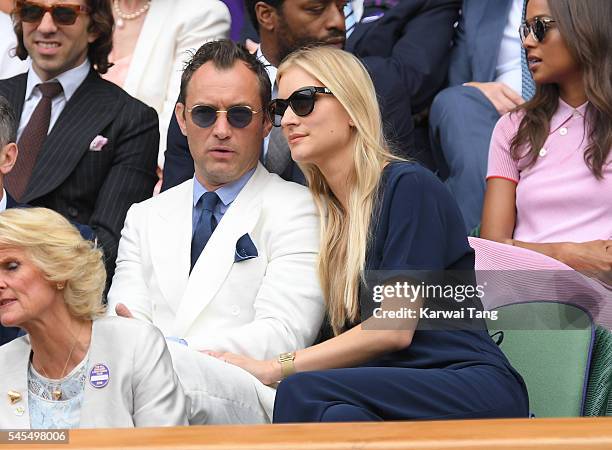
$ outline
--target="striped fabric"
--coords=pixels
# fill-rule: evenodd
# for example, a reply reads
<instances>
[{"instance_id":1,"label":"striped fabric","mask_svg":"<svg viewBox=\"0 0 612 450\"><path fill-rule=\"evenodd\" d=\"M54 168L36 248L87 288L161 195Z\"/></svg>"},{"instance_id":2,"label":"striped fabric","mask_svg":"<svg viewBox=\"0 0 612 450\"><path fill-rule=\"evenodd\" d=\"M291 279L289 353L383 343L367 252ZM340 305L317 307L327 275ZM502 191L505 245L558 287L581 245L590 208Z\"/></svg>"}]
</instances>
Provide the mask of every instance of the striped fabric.
<instances>
[{"instance_id":1,"label":"striped fabric","mask_svg":"<svg viewBox=\"0 0 612 450\"><path fill-rule=\"evenodd\" d=\"M100 78L98 74L92 70L67 104L44 143L33 170L31 179L22 198L23 203L51 208L65 216L70 220L91 226L104 250L109 276L113 273L119 239L127 211L132 204L150 198L157 179L156 171L159 140L158 119L154 110L130 96L117 86ZM19 116L23 108L27 77L27 73L0 82L0 94L7 98ZM90 145L96 136L104 136L109 142L99 151L90 150Z\"/></svg>"},{"instance_id":2,"label":"striped fabric","mask_svg":"<svg viewBox=\"0 0 612 450\"><path fill-rule=\"evenodd\" d=\"M345 21L346 35L347 40L352 33L355 27L356 23L356 17L355 12L350 1L346 3L344 9Z\"/></svg>"},{"instance_id":3,"label":"striped fabric","mask_svg":"<svg viewBox=\"0 0 612 450\"><path fill-rule=\"evenodd\" d=\"M585 276L559 261L537 252L480 238L468 237L469 244L475 251L475 262L478 284L487 286L483 304L486 309L492 309L503 305L528 301L555 301L576 304L589 312L594 322L612 330L612 287Z\"/></svg>"}]
</instances>

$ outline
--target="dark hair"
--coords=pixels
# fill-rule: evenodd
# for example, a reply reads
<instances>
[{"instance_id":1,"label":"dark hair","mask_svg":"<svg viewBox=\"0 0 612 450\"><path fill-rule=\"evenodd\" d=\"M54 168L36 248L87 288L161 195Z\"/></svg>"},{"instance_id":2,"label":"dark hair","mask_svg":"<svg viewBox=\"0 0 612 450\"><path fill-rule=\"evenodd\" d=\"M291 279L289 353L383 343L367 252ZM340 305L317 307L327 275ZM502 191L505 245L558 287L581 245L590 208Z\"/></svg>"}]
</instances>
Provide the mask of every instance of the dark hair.
<instances>
[{"instance_id":1,"label":"dark hair","mask_svg":"<svg viewBox=\"0 0 612 450\"><path fill-rule=\"evenodd\" d=\"M259 25L256 14L255 8L256 4L260 2L265 3L273 7L278 10L283 4L284 0L245 0L245 8L247 11L250 19L256 31L259 31Z\"/></svg>"},{"instance_id":2,"label":"dark hair","mask_svg":"<svg viewBox=\"0 0 612 450\"><path fill-rule=\"evenodd\" d=\"M202 45L187 63L183 71L178 102L185 104L187 88L190 81L194 73L207 62L212 61L215 67L219 69L226 70L231 69L235 65L237 61L242 61L256 76L258 80L262 108L265 108L271 99L271 85L269 77L263 64L241 44L238 44L228 39L220 39L222 40L211 41Z\"/></svg>"},{"instance_id":3,"label":"dark hair","mask_svg":"<svg viewBox=\"0 0 612 450\"><path fill-rule=\"evenodd\" d=\"M597 0L548 0L549 8L559 30L572 56L583 69L583 78L586 96L589 102L585 117L590 125L589 143L584 155L585 162L596 178L603 179L603 168L612 147L612 56L610 44L612 40L612 30L609 21L612 16L612 2ZM528 166L535 164L539 150L544 144L549 135L551 119L558 107L559 95L559 87L555 84L536 85L536 95L529 101L516 109L525 112L516 135L511 142L511 155L516 160L527 156ZM527 144L530 148L527 154L522 150Z\"/></svg>"},{"instance_id":4,"label":"dark hair","mask_svg":"<svg viewBox=\"0 0 612 450\"><path fill-rule=\"evenodd\" d=\"M8 144L16 142L17 126L16 116L13 108L6 98L0 95L0 150Z\"/></svg>"},{"instance_id":5,"label":"dark hair","mask_svg":"<svg viewBox=\"0 0 612 450\"><path fill-rule=\"evenodd\" d=\"M88 31L98 34L97 40L89 44L88 51L88 59L97 72L101 74L106 73L111 65L108 60L108 56L112 49L112 39L114 20L109 0L86 0L86 4L90 10L89 15L91 22ZM23 29L19 14L13 12L14 29L17 39L17 46L15 49L16 56L23 60L29 56L23 40Z\"/></svg>"}]
</instances>

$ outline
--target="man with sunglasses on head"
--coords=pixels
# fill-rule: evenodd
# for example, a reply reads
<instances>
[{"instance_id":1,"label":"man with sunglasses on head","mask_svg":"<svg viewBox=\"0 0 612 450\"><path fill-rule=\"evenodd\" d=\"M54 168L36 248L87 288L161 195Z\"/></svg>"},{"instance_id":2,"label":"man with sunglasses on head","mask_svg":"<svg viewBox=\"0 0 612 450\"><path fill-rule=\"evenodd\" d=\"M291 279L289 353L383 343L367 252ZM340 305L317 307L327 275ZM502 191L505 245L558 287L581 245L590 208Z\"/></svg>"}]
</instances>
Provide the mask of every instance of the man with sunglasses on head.
<instances>
[{"instance_id":1,"label":"man with sunglasses on head","mask_svg":"<svg viewBox=\"0 0 612 450\"><path fill-rule=\"evenodd\" d=\"M255 53L267 68L273 83L276 75L276 68L285 56L304 45L333 45L344 48L360 58L372 76L385 124L385 131L399 154L416 158L429 167L433 165L427 137L427 110L434 96L444 85L454 23L458 15L461 0L246 0L245 5L252 24L259 35L260 45ZM189 177L192 167L185 141L181 139L177 124L171 122L168 137L163 190ZM278 130L273 130L264 149L262 158L267 168L288 180L305 183L303 176L295 163L291 159L286 141Z\"/></svg>"},{"instance_id":2,"label":"man with sunglasses on head","mask_svg":"<svg viewBox=\"0 0 612 450\"><path fill-rule=\"evenodd\" d=\"M527 0L500 0L494 1L464 0L461 17L457 31L448 75L450 86L437 95L432 105L429 119L432 150L438 159L439 175L445 180L460 207L468 233L480 223L485 187L485 179L490 139L495 125L500 116L513 109L531 97L534 91L534 85L525 60L523 63L519 28Z\"/></svg>"},{"instance_id":3,"label":"man with sunglasses on head","mask_svg":"<svg viewBox=\"0 0 612 450\"><path fill-rule=\"evenodd\" d=\"M116 85L101 79L99 75L109 69L108 56L112 46L113 17L109 0L17 0L13 15L17 40L16 55L22 59L31 58L31 66L27 73L0 81L0 94L7 98L16 112L18 119L17 142L20 154L15 166L5 179L5 188L18 202L47 207L65 215L69 220L91 226L105 254L109 280L113 273L120 234L128 208L134 203L150 197L156 181L156 158L159 136L157 115L153 109L133 98Z\"/></svg>"},{"instance_id":4,"label":"man with sunglasses on head","mask_svg":"<svg viewBox=\"0 0 612 450\"><path fill-rule=\"evenodd\" d=\"M271 86L263 65L244 48L226 40L204 43L184 69L175 115L182 133L186 136L195 165L195 174L187 181L131 208L128 213L119 248L116 271L108 297L110 311L154 323L167 336L176 371L191 401L190 423L262 423L271 421L274 391L241 369L216 358L221 352L232 352L256 358L268 358L313 344L323 318L323 299L314 267L319 248L318 219L311 196L303 186L287 182L268 172L259 160L263 139L272 127L264 106L269 103Z\"/></svg>"}]
</instances>

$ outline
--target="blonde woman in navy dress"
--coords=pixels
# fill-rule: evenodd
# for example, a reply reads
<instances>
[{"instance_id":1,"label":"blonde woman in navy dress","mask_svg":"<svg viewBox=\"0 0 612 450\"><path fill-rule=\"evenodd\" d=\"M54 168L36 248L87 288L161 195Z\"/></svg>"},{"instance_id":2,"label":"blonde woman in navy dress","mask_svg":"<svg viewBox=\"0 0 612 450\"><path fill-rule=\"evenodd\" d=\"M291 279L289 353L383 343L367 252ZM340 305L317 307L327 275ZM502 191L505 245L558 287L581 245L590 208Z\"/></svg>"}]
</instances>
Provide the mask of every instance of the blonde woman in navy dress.
<instances>
[{"instance_id":1,"label":"blonde woman in navy dress","mask_svg":"<svg viewBox=\"0 0 612 450\"><path fill-rule=\"evenodd\" d=\"M322 216L321 245L318 267L333 337L309 348L280 356L278 360L258 361L232 354L218 356L244 368L268 385L296 371L280 383L276 396L274 422L307 422L518 417L529 415L527 392L522 380L484 330L426 331L418 329L366 330L361 322L358 295L364 270L418 270L473 269L473 254L468 245L460 212L449 193L433 174L415 163L396 160L389 151L384 138L374 88L365 68L349 53L330 47L319 47L294 53L278 67L279 97L271 104L269 112L276 126L282 126L294 160L300 164Z\"/></svg>"}]
</instances>

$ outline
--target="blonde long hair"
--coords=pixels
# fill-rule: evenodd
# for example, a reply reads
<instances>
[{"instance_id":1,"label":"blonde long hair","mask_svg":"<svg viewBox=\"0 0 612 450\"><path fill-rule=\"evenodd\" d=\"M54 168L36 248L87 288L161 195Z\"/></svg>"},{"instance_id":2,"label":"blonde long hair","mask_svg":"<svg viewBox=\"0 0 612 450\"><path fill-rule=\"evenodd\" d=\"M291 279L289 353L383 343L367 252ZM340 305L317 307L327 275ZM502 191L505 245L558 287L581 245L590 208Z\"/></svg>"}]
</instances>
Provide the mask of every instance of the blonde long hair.
<instances>
[{"instance_id":1,"label":"blonde long hair","mask_svg":"<svg viewBox=\"0 0 612 450\"><path fill-rule=\"evenodd\" d=\"M377 202L379 186L383 168L389 161L398 159L390 151L382 130L382 121L374 87L369 75L359 60L349 53L332 47L319 46L298 50L287 57L278 68L278 81L292 67L297 66L317 79L330 90L344 108L354 124L355 141L354 163L347 181L350 187L347 211L343 208L340 202L334 195L322 173L314 164L304 163L298 164L304 173L321 216L321 248L318 261L318 272L325 299L330 323L335 335L341 333L346 324L357 320L359 313L359 287L364 278L366 255L370 239L370 225Z\"/></svg>"}]
</instances>

